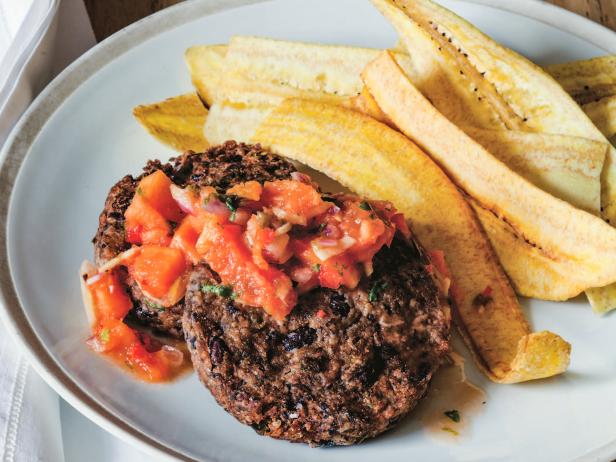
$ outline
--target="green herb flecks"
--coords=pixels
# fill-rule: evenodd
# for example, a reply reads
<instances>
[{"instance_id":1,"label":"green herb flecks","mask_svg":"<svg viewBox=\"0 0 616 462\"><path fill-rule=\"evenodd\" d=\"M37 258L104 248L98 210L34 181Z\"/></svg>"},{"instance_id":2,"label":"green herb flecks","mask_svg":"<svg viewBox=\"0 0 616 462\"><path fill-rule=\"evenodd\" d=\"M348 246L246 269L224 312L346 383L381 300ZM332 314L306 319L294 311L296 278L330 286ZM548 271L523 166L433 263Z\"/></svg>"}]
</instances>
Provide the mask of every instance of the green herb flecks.
<instances>
[{"instance_id":1,"label":"green herb flecks","mask_svg":"<svg viewBox=\"0 0 616 462\"><path fill-rule=\"evenodd\" d=\"M144 192L143 194L143 189L141 187L137 187L136 189L136 193L141 196L143 196Z\"/></svg>"},{"instance_id":2,"label":"green herb flecks","mask_svg":"<svg viewBox=\"0 0 616 462\"><path fill-rule=\"evenodd\" d=\"M226 298L235 298L235 295L231 286L225 285L214 285L204 284L201 289L205 293L212 293L219 296Z\"/></svg>"},{"instance_id":3,"label":"green herb flecks","mask_svg":"<svg viewBox=\"0 0 616 462\"><path fill-rule=\"evenodd\" d=\"M459 436L460 434L459 432L449 427L442 427L441 430L452 434L455 436Z\"/></svg>"},{"instance_id":4,"label":"green herb flecks","mask_svg":"<svg viewBox=\"0 0 616 462\"><path fill-rule=\"evenodd\" d=\"M239 199L237 196L227 195L221 195L221 199L225 201L224 202L227 208L231 211L230 220L230 221L234 221L239 204Z\"/></svg>"},{"instance_id":5,"label":"green herb flecks","mask_svg":"<svg viewBox=\"0 0 616 462\"><path fill-rule=\"evenodd\" d=\"M165 310L165 307L152 301L146 299L145 302L145 304L149 307L153 309L155 309L161 312Z\"/></svg>"},{"instance_id":6,"label":"green herb flecks","mask_svg":"<svg viewBox=\"0 0 616 462\"><path fill-rule=\"evenodd\" d=\"M106 328L102 330L101 331L99 335L100 339L103 343L107 343L109 341L110 337L110 330L107 328Z\"/></svg>"},{"instance_id":7,"label":"green herb flecks","mask_svg":"<svg viewBox=\"0 0 616 462\"><path fill-rule=\"evenodd\" d=\"M359 207L363 210L367 211L371 211L372 209L372 207L369 202L365 201L362 201L359 205Z\"/></svg>"},{"instance_id":8,"label":"green herb flecks","mask_svg":"<svg viewBox=\"0 0 616 462\"><path fill-rule=\"evenodd\" d=\"M320 263L317 263L312 266L312 268L313 272L318 273L320 271L321 265Z\"/></svg>"},{"instance_id":9,"label":"green herb flecks","mask_svg":"<svg viewBox=\"0 0 616 462\"><path fill-rule=\"evenodd\" d=\"M370 290L368 295L368 299L370 302L374 302L378 300L379 294L382 290L386 289L388 285L387 283L383 283L379 281L375 281L377 282L374 282Z\"/></svg>"},{"instance_id":10,"label":"green herb flecks","mask_svg":"<svg viewBox=\"0 0 616 462\"><path fill-rule=\"evenodd\" d=\"M459 421L460 423L461 418L458 410L454 409L452 410L446 411L445 410L444 415L454 422L458 423Z\"/></svg>"},{"instance_id":11,"label":"green herb flecks","mask_svg":"<svg viewBox=\"0 0 616 462\"><path fill-rule=\"evenodd\" d=\"M359 204L359 208L366 211L370 212L369 217L373 220L377 218L377 216L371 204L367 201L363 201Z\"/></svg>"}]
</instances>

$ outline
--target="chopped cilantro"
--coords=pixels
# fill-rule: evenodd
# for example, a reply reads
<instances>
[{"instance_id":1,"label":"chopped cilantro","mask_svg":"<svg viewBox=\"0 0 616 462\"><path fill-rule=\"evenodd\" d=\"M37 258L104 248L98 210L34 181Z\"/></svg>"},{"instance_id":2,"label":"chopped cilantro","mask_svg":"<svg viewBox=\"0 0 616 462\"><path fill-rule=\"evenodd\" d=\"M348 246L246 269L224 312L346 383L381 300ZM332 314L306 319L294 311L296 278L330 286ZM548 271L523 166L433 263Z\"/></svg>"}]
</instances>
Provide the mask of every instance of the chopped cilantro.
<instances>
[{"instance_id":1,"label":"chopped cilantro","mask_svg":"<svg viewBox=\"0 0 616 462\"><path fill-rule=\"evenodd\" d=\"M373 209L372 208L370 204L366 201L362 201L359 205L359 207L363 210L369 211Z\"/></svg>"},{"instance_id":2,"label":"chopped cilantro","mask_svg":"<svg viewBox=\"0 0 616 462\"><path fill-rule=\"evenodd\" d=\"M318 228L317 232L319 233L323 231L323 230L326 226L326 224L325 223L321 223Z\"/></svg>"},{"instance_id":3,"label":"chopped cilantro","mask_svg":"<svg viewBox=\"0 0 616 462\"><path fill-rule=\"evenodd\" d=\"M386 283L382 283L378 281L377 281L375 282L374 282L370 290L368 295L368 299L370 302L374 302L378 300L378 296L379 292L387 288L388 284Z\"/></svg>"},{"instance_id":4,"label":"chopped cilantro","mask_svg":"<svg viewBox=\"0 0 616 462\"><path fill-rule=\"evenodd\" d=\"M377 298L378 283L375 282L369 292L368 299L371 303L372 302L376 301L378 297Z\"/></svg>"},{"instance_id":5,"label":"chopped cilantro","mask_svg":"<svg viewBox=\"0 0 616 462\"><path fill-rule=\"evenodd\" d=\"M159 311L163 311L166 309L161 305L146 299L145 302L147 306L153 309L155 309Z\"/></svg>"},{"instance_id":6,"label":"chopped cilantro","mask_svg":"<svg viewBox=\"0 0 616 462\"><path fill-rule=\"evenodd\" d=\"M238 203L239 201L237 197L236 196L226 195L221 195L220 198L222 201L223 199L226 206L231 212L230 221L234 221L238 207Z\"/></svg>"},{"instance_id":7,"label":"chopped cilantro","mask_svg":"<svg viewBox=\"0 0 616 462\"><path fill-rule=\"evenodd\" d=\"M106 343L109 341L110 337L110 330L107 328L106 328L101 331L99 336L101 341L104 343Z\"/></svg>"},{"instance_id":8,"label":"chopped cilantro","mask_svg":"<svg viewBox=\"0 0 616 462\"><path fill-rule=\"evenodd\" d=\"M237 211L237 200L238 199L233 196L225 196L225 205L233 212Z\"/></svg>"},{"instance_id":9,"label":"chopped cilantro","mask_svg":"<svg viewBox=\"0 0 616 462\"><path fill-rule=\"evenodd\" d=\"M454 409L453 410L445 411L444 414L446 416L454 422L460 422L461 418L458 410Z\"/></svg>"},{"instance_id":10,"label":"chopped cilantro","mask_svg":"<svg viewBox=\"0 0 616 462\"><path fill-rule=\"evenodd\" d=\"M141 196L143 195L143 191L142 188L138 186L136 189L137 194Z\"/></svg>"},{"instance_id":11,"label":"chopped cilantro","mask_svg":"<svg viewBox=\"0 0 616 462\"><path fill-rule=\"evenodd\" d=\"M321 267L321 264L319 263L317 263L312 266L313 273L314 272L319 272Z\"/></svg>"},{"instance_id":12,"label":"chopped cilantro","mask_svg":"<svg viewBox=\"0 0 616 462\"><path fill-rule=\"evenodd\" d=\"M235 298L232 287L227 285L212 285L206 284L202 286L201 290L206 293L212 293L219 296L227 298Z\"/></svg>"},{"instance_id":13,"label":"chopped cilantro","mask_svg":"<svg viewBox=\"0 0 616 462\"><path fill-rule=\"evenodd\" d=\"M459 437L460 433L453 429L449 427L442 427L441 430L452 434Z\"/></svg>"}]
</instances>

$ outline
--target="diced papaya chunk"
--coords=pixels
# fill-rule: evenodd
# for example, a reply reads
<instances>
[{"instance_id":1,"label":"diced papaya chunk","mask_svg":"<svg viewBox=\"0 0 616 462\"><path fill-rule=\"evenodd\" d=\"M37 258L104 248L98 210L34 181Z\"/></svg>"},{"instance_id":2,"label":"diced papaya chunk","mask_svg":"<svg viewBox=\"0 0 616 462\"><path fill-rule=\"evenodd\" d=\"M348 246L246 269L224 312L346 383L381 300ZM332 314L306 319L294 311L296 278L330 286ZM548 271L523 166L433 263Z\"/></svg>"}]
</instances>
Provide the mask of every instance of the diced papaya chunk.
<instances>
[{"instance_id":1,"label":"diced papaya chunk","mask_svg":"<svg viewBox=\"0 0 616 462\"><path fill-rule=\"evenodd\" d=\"M226 195L233 195L247 199L253 201L259 201L262 193L262 187L260 183L255 180L237 184L227 190Z\"/></svg>"},{"instance_id":2,"label":"diced papaya chunk","mask_svg":"<svg viewBox=\"0 0 616 462\"><path fill-rule=\"evenodd\" d=\"M170 247L181 250L185 255L189 262L196 265L199 261L200 257L196 249L196 244L202 227L198 218L188 215L181 223L175 231Z\"/></svg>"},{"instance_id":3,"label":"diced papaya chunk","mask_svg":"<svg viewBox=\"0 0 616 462\"><path fill-rule=\"evenodd\" d=\"M342 256L340 257L334 257L329 259L320 265L319 276L319 282L321 286L333 289L337 289L342 285L352 289L357 286L361 277L361 274L356 264L352 263L348 258Z\"/></svg>"},{"instance_id":4,"label":"diced papaya chunk","mask_svg":"<svg viewBox=\"0 0 616 462\"><path fill-rule=\"evenodd\" d=\"M184 255L182 251L175 248L148 245L141 247L141 251L129 269L130 273L143 291L152 296L158 298L163 298L167 293L177 279L182 276L186 268L186 263Z\"/></svg>"},{"instance_id":5,"label":"diced papaya chunk","mask_svg":"<svg viewBox=\"0 0 616 462\"><path fill-rule=\"evenodd\" d=\"M171 180L167 177L163 171L159 170L143 178L139 183L137 190L137 194L141 195L145 200L149 204L163 216L167 220L175 222L180 222L183 217L183 213L171 194L170 188L172 184Z\"/></svg>"},{"instance_id":6,"label":"diced papaya chunk","mask_svg":"<svg viewBox=\"0 0 616 462\"><path fill-rule=\"evenodd\" d=\"M137 332L119 320L109 319L99 326L95 334L88 343L96 351L107 355L128 369L139 378L151 382L159 382L169 379L178 367L177 363L173 365L169 357L164 350L148 351L147 344L152 342L148 336Z\"/></svg>"},{"instance_id":7,"label":"diced papaya chunk","mask_svg":"<svg viewBox=\"0 0 616 462\"><path fill-rule=\"evenodd\" d=\"M138 193L137 193L125 213L125 220L126 237L128 241L133 244L156 245L165 246L169 244L171 240L171 228L168 222L161 213L155 209Z\"/></svg>"},{"instance_id":8,"label":"diced papaya chunk","mask_svg":"<svg viewBox=\"0 0 616 462\"><path fill-rule=\"evenodd\" d=\"M271 207L274 214L281 219L293 224L306 225L308 220L327 211L333 204L322 200L321 196L313 186L302 182L291 180L277 180L279 181L265 183L261 197L261 201L265 207Z\"/></svg>"},{"instance_id":9,"label":"diced papaya chunk","mask_svg":"<svg viewBox=\"0 0 616 462\"><path fill-rule=\"evenodd\" d=\"M87 282L87 286L92 297L92 304L95 311L94 315L97 323L104 322L110 319L123 319L132 307L132 303L115 271L110 271L93 276Z\"/></svg>"}]
</instances>

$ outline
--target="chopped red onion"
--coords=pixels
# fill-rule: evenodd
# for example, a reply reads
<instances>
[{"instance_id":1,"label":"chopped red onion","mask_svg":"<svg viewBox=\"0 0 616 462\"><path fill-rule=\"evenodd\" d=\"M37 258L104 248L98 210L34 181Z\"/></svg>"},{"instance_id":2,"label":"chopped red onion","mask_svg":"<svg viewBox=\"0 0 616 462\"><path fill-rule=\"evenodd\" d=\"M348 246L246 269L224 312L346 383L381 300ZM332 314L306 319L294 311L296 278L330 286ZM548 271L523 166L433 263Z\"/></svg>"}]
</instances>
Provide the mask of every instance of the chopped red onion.
<instances>
[{"instance_id":1,"label":"chopped red onion","mask_svg":"<svg viewBox=\"0 0 616 462\"><path fill-rule=\"evenodd\" d=\"M208 200L203 205L204 210L217 216L224 220L228 220L231 214L229 208L214 195L210 195Z\"/></svg>"},{"instance_id":2,"label":"chopped red onion","mask_svg":"<svg viewBox=\"0 0 616 462\"><path fill-rule=\"evenodd\" d=\"M328 238L334 239L338 239L340 238L342 234L339 228L329 222L322 231L322 235Z\"/></svg>"},{"instance_id":3,"label":"chopped red onion","mask_svg":"<svg viewBox=\"0 0 616 462\"><path fill-rule=\"evenodd\" d=\"M290 275L291 279L299 283L306 283L312 279L314 275L314 273L311 268L307 267L297 267L292 270Z\"/></svg>"},{"instance_id":4,"label":"chopped red onion","mask_svg":"<svg viewBox=\"0 0 616 462\"><path fill-rule=\"evenodd\" d=\"M190 190L181 188L173 183L170 187L170 191L173 198L183 212L190 214L194 212L194 198L192 193Z\"/></svg>"}]
</instances>

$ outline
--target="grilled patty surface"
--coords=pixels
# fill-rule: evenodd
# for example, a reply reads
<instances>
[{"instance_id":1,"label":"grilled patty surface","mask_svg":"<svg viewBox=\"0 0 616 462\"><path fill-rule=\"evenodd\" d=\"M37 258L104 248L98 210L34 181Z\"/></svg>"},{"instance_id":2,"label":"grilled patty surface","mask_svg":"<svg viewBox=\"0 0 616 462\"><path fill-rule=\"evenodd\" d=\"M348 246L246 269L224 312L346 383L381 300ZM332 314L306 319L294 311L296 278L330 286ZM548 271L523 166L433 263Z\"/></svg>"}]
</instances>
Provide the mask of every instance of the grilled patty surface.
<instances>
[{"instance_id":1,"label":"grilled patty surface","mask_svg":"<svg viewBox=\"0 0 616 462\"><path fill-rule=\"evenodd\" d=\"M450 329L449 307L440 295L437 286L426 268L428 261L418 243L397 237L390 248L384 247L375 257L373 275L364 278L355 290L319 288L300 296L298 304L284 321L278 322L261 309L242 306L231 298L226 298L202 290L204 285L220 283L219 278L206 265L197 267L191 277L186 297L183 327L195 370L221 406L243 423L251 425L259 434L314 445L349 445L377 435L389 428L410 411L427 392L429 382L448 350Z\"/></svg>"}]
</instances>

